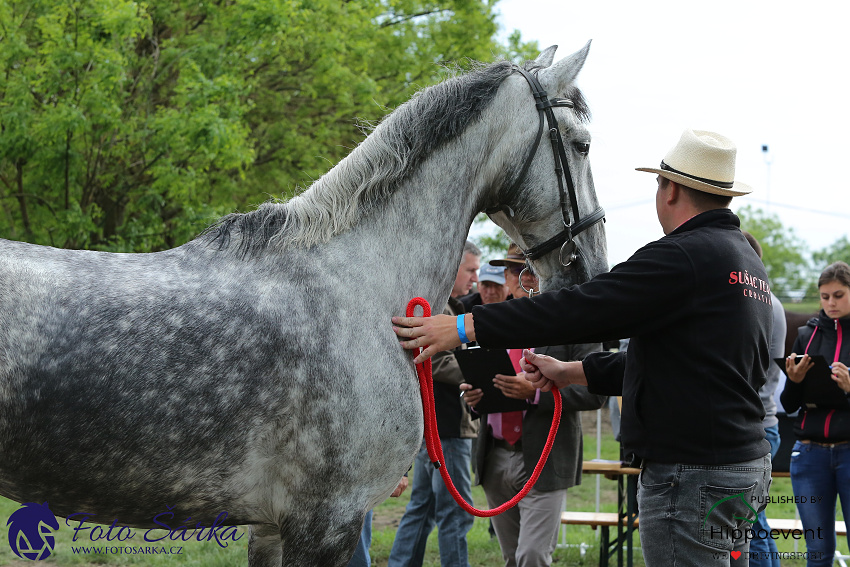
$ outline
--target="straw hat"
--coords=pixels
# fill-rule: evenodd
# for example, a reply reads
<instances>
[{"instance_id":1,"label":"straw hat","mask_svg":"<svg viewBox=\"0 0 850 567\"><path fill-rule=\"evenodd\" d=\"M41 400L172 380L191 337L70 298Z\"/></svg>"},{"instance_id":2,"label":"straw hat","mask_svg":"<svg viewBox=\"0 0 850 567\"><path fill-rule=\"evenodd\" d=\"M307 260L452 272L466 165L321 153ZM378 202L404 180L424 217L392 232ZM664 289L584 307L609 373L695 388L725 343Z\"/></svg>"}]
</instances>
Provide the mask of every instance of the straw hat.
<instances>
[{"instance_id":1,"label":"straw hat","mask_svg":"<svg viewBox=\"0 0 850 567\"><path fill-rule=\"evenodd\" d=\"M507 257L503 259L495 259L490 261L489 264L493 266L507 266L525 264L526 262L524 255L518 245L511 243L508 249Z\"/></svg>"},{"instance_id":2,"label":"straw hat","mask_svg":"<svg viewBox=\"0 0 850 567\"><path fill-rule=\"evenodd\" d=\"M686 129L677 144L667 154L662 161L660 168L635 168L639 171L653 172L676 183L704 192L726 196L739 196L747 194L753 190L750 186L734 180L735 170L736 146L731 140L719 134L708 131Z\"/></svg>"}]
</instances>

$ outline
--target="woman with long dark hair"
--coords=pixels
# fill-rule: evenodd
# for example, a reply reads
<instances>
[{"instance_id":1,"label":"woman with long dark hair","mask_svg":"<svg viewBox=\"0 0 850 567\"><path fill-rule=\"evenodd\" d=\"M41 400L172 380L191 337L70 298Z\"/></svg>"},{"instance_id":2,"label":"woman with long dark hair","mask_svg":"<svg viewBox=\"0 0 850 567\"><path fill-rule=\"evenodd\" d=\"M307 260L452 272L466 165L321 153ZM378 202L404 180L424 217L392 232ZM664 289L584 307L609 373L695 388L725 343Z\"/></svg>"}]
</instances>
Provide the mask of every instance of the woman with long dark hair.
<instances>
[{"instance_id":1,"label":"woman with long dark hair","mask_svg":"<svg viewBox=\"0 0 850 567\"><path fill-rule=\"evenodd\" d=\"M844 518L850 518L850 389L850 278L850 265L838 261L825 268L818 281L822 311L800 328L792 353L785 362L788 379L780 400L789 414L800 409L793 428L797 439L792 452L790 470L794 494L799 498L797 506L807 536L808 566L832 566L837 537L834 530L836 499L840 497ZM806 380L812 380L808 373L814 365L811 355L822 355L831 366L832 379L840 389L829 403L813 403L806 399ZM797 353L803 354L797 361Z\"/></svg>"}]
</instances>

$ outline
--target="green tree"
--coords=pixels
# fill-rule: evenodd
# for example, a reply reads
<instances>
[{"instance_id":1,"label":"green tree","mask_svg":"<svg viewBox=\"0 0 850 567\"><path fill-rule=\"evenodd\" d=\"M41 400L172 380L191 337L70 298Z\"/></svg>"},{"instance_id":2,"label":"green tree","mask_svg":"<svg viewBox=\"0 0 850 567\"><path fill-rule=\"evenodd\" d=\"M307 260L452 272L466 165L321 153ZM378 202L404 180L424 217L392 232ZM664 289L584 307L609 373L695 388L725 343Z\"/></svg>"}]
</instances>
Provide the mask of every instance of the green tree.
<instances>
[{"instance_id":1,"label":"green tree","mask_svg":"<svg viewBox=\"0 0 850 567\"><path fill-rule=\"evenodd\" d=\"M272 196L290 196L327 170L365 137L362 125L375 121L416 91L444 77L448 68L469 66L469 59L491 60L494 53L520 58L534 49L514 34L506 46L496 45L493 0L221 0L202 2L183 0L0 0L0 236L57 246L125 251L149 251L173 247L191 238L216 217L233 210L250 208Z\"/></svg>"},{"instance_id":2,"label":"green tree","mask_svg":"<svg viewBox=\"0 0 850 567\"><path fill-rule=\"evenodd\" d=\"M850 240L847 236L843 236L832 244L824 248L812 253L811 272L810 281L806 293L806 297L810 299L819 298L817 283L818 276L827 266L837 261L842 261L850 264Z\"/></svg>"},{"instance_id":3,"label":"green tree","mask_svg":"<svg viewBox=\"0 0 850 567\"><path fill-rule=\"evenodd\" d=\"M235 176L217 176L219 171L244 170L252 158L247 129L241 120L248 107L239 95L247 90L243 80L233 75L204 73L202 55L183 56L184 48L171 41L158 41L158 28L162 25L158 9L128 0L84 0L71 2L31 1L0 1L0 129L0 181L6 192L0 198L6 219L1 232L11 237L54 246L147 250L172 246L193 234L189 227L210 203L195 196L222 181L232 184ZM196 50L210 49L209 42L198 44ZM181 24L191 26L191 17Z\"/></svg>"},{"instance_id":4,"label":"green tree","mask_svg":"<svg viewBox=\"0 0 850 567\"><path fill-rule=\"evenodd\" d=\"M772 289L781 299L797 294L808 287L811 276L811 269L807 259L808 245L795 232L793 228L785 228L778 217L761 209L756 209L748 205L736 211L741 220L741 228L751 233L761 244L763 251L762 259L766 267Z\"/></svg>"},{"instance_id":5,"label":"green tree","mask_svg":"<svg viewBox=\"0 0 850 567\"><path fill-rule=\"evenodd\" d=\"M843 236L829 246L817 251L812 254L812 268L814 272L818 274L829 265L837 261L843 261L850 264L850 241L847 236Z\"/></svg>"},{"instance_id":6,"label":"green tree","mask_svg":"<svg viewBox=\"0 0 850 567\"><path fill-rule=\"evenodd\" d=\"M499 227L493 224L484 213L480 213L474 221L473 228L478 230L479 234L471 239L482 251L482 260L487 261L499 258L504 258L508 247L511 243L510 239L504 231Z\"/></svg>"}]
</instances>

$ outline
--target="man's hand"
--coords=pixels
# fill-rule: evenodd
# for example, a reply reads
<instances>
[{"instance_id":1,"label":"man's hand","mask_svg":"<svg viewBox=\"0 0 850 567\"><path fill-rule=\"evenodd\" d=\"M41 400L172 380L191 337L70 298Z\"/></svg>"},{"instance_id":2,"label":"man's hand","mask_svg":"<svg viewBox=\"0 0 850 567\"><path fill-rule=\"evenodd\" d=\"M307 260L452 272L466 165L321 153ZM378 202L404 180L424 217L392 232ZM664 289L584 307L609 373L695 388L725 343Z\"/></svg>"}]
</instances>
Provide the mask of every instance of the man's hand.
<instances>
[{"instance_id":1,"label":"man's hand","mask_svg":"<svg viewBox=\"0 0 850 567\"><path fill-rule=\"evenodd\" d=\"M469 407L474 408L480 402L483 397L483 391L480 389L475 389L471 384L463 383L459 386L463 393L463 398L465 402Z\"/></svg>"},{"instance_id":2,"label":"man's hand","mask_svg":"<svg viewBox=\"0 0 850 567\"><path fill-rule=\"evenodd\" d=\"M494 385L507 397L515 399L528 399L535 395L536 389L526 378L524 373L517 375L505 375L497 374L494 380Z\"/></svg>"},{"instance_id":3,"label":"man's hand","mask_svg":"<svg viewBox=\"0 0 850 567\"><path fill-rule=\"evenodd\" d=\"M545 355L539 355L524 349L523 357L520 361L521 366L525 373L525 379L535 387L547 392L554 388L559 389L574 384L587 386L587 380L584 372L582 363L579 361L563 362Z\"/></svg>"},{"instance_id":4,"label":"man's hand","mask_svg":"<svg viewBox=\"0 0 850 567\"><path fill-rule=\"evenodd\" d=\"M401 342L403 348L409 350L428 347L414 359L415 364L420 364L438 352L455 348L461 344L457 329L457 317L439 314L431 317L392 317L393 329L397 336L403 339L410 339ZM474 341L474 334L471 315L467 314L465 318L465 332L470 341Z\"/></svg>"},{"instance_id":5,"label":"man's hand","mask_svg":"<svg viewBox=\"0 0 850 567\"><path fill-rule=\"evenodd\" d=\"M397 486L393 492L390 496L393 497L399 497L406 489L408 487L409 481L407 476L403 476Z\"/></svg>"}]
</instances>

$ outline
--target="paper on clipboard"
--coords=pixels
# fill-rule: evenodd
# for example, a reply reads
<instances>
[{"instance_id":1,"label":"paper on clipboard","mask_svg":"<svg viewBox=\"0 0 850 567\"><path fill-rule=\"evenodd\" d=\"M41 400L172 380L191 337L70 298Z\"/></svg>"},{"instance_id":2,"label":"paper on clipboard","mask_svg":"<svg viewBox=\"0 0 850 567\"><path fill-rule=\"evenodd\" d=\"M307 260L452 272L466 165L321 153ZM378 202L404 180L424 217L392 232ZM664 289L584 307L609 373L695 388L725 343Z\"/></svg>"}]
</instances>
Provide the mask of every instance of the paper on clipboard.
<instances>
[{"instance_id":1,"label":"paper on clipboard","mask_svg":"<svg viewBox=\"0 0 850 567\"><path fill-rule=\"evenodd\" d=\"M511 375L516 374L512 363L505 349L488 349L480 347L473 347L453 352L466 382L483 391L483 397L475 408L478 413L494 413L512 411L520 411L528 409L527 401L507 397L494 385L493 380L496 374Z\"/></svg>"}]
</instances>

